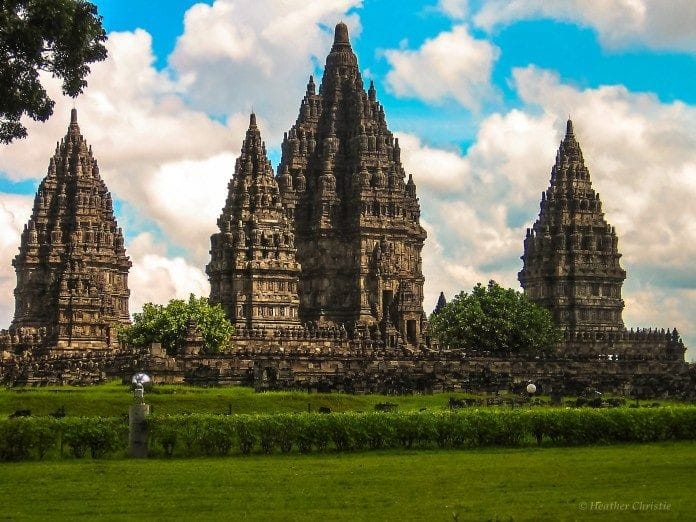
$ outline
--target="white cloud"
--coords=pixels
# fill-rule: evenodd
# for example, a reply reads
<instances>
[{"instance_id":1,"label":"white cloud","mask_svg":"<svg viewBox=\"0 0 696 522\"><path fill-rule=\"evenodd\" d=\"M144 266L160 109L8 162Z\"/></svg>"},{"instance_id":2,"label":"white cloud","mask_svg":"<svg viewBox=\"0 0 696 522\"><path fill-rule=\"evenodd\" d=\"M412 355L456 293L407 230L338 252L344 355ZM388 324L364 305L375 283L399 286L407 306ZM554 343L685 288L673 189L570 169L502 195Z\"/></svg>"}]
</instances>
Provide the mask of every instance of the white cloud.
<instances>
[{"instance_id":1,"label":"white cloud","mask_svg":"<svg viewBox=\"0 0 696 522\"><path fill-rule=\"evenodd\" d=\"M498 27L508 25L520 20L546 18L575 23L581 26L591 27L596 30L603 45L609 48L620 48L637 45L658 49L667 49L689 51L696 51L696 33L693 29L696 24L696 4L691 0L556 0L552 1L540 0L490 0L483 3L481 9L474 15L474 23L478 26L490 31Z\"/></svg>"},{"instance_id":2,"label":"white cloud","mask_svg":"<svg viewBox=\"0 0 696 522\"><path fill-rule=\"evenodd\" d=\"M162 227L163 231L178 244L186 245L192 259L202 266L209 260L210 235L218 229L216 224L227 195L227 184L234 170L235 156L229 152L222 154L198 161L186 160L164 164L146 180L144 188L146 196L150 201L150 213ZM167 194L167 199L162 198L160 194Z\"/></svg>"},{"instance_id":3,"label":"white cloud","mask_svg":"<svg viewBox=\"0 0 696 522\"><path fill-rule=\"evenodd\" d=\"M494 90L491 84L491 74L493 66L500 53L499 49L487 41L474 38L465 25L457 25L450 31L440 33L434 38L426 40L418 50L388 50L383 53L392 67L386 77L387 86L396 95L402 97L417 97L426 101L436 103L451 99L470 109L478 109L484 101L494 96Z\"/></svg>"},{"instance_id":4,"label":"white cloud","mask_svg":"<svg viewBox=\"0 0 696 522\"><path fill-rule=\"evenodd\" d=\"M405 171L412 173L416 182L428 237L423 252L426 283L424 308L428 311L432 310L440 291L444 291L448 299L462 290L469 290L477 283L493 279L506 286L519 287L516 279L524 234L524 221L510 225L511 214L528 203L520 188L533 182L520 179L521 172L536 171L540 188L546 182L549 158L545 161L537 154L526 155L522 153L527 143L529 150L535 151L534 141L539 137L538 128L542 126L538 120L519 111L513 111L505 116L495 115L483 121L476 140L466 155L425 145L415 136L399 134ZM532 188L526 190L530 201L543 189ZM525 220L532 217L533 208L524 210Z\"/></svg>"},{"instance_id":5,"label":"white cloud","mask_svg":"<svg viewBox=\"0 0 696 522\"><path fill-rule=\"evenodd\" d=\"M447 15L455 19L462 20L468 16L469 12L468 0L439 0L438 4L438 8Z\"/></svg>"},{"instance_id":6,"label":"white cloud","mask_svg":"<svg viewBox=\"0 0 696 522\"><path fill-rule=\"evenodd\" d=\"M275 144L295 120L308 78L323 61L331 46L334 25L342 20L350 27L352 39L359 35L360 25L358 15L346 13L351 9L361 7L363 0L298 0L241 2L230 0L216 0L212 5L196 4L186 13L183 32L170 59L170 65L186 86L190 103L209 112L221 114L247 113L253 108L261 116L273 117L273 126L266 130L266 139Z\"/></svg>"},{"instance_id":7,"label":"white cloud","mask_svg":"<svg viewBox=\"0 0 696 522\"><path fill-rule=\"evenodd\" d=\"M0 328L7 328L13 317L14 311L14 305L13 292L16 286L16 277L12 262L13 258L17 255L22 231L29 218L34 197L5 194L0 194Z\"/></svg>"},{"instance_id":8,"label":"white cloud","mask_svg":"<svg viewBox=\"0 0 696 522\"><path fill-rule=\"evenodd\" d=\"M208 296L210 290L207 278L201 267L192 265L182 257L167 257L164 245L156 243L151 234L143 233L134 238L127 246L127 252L133 264L129 274L129 286L131 291L130 306L130 313L141 312L143 304L149 302L165 304L171 299L177 298L186 299L191 292L197 296Z\"/></svg>"},{"instance_id":9,"label":"white cloud","mask_svg":"<svg viewBox=\"0 0 696 522\"><path fill-rule=\"evenodd\" d=\"M139 29L132 33L111 33L107 42L109 57L103 62L94 65L88 80L89 85L85 93L77 99L78 117L82 132L93 148L108 186L119 196L133 196L137 194L140 181L148 170L162 162L171 162L180 159L198 159L230 149L234 143L238 148L241 136L231 136L230 128L212 120L204 113L187 108L178 85L165 74L155 69L150 34ZM29 138L17 141L7 147L3 155L3 171L14 179L43 177L56 141L65 135L73 100L61 96L59 83L47 76L49 94L57 101L53 116L46 124L28 121Z\"/></svg>"},{"instance_id":10,"label":"white cloud","mask_svg":"<svg viewBox=\"0 0 696 522\"><path fill-rule=\"evenodd\" d=\"M403 133L395 133L400 143L402 161L414 175L419 187L424 187L443 193L461 189L471 177L469 165L461 157L458 151L449 151L423 144L417 136Z\"/></svg>"}]
</instances>

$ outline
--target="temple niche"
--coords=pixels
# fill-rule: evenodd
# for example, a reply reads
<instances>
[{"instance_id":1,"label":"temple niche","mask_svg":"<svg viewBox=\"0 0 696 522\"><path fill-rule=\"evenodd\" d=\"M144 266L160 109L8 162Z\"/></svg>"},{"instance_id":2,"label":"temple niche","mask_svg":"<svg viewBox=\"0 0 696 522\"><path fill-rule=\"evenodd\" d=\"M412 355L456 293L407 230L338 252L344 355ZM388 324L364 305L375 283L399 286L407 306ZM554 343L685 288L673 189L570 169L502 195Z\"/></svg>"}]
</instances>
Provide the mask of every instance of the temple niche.
<instances>
[{"instance_id":1,"label":"temple niche","mask_svg":"<svg viewBox=\"0 0 696 522\"><path fill-rule=\"evenodd\" d=\"M222 305L228 317L237 328L275 328L299 325L299 299L297 293L300 266L296 260L294 230L283 206L278 186L256 123L256 116L252 114L240 155L236 162L234 174L228 186L228 196L218 223L219 231L211 236L211 260L206 269L211 285L210 302Z\"/></svg>"},{"instance_id":2,"label":"temple niche","mask_svg":"<svg viewBox=\"0 0 696 522\"><path fill-rule=\"evenodd\" d=\"M55 153L49 162L48 173L39 185L35 198L31 216L22 233L19 251L13 262L17 277L14 318L8 331L3 332L2 342L6 350L17 352L51 353L90 350L110 350L118 347L117 326L130 323L128 277L131 262L126 254L123 235L115 220L111 196L99 173L97 162L80 132L76 112L73 108L67 134L56 147Z\"/></svg>"},{"instance_id":3,"label":"temple niche","mask_svg":"<svg viewBox=\"0 0 696 522\"><path fill-rule=\"evenodd\" d=\"M310 77L297 120L284 137L278 181L287 216L294 226L297 248L297 258L302 267L299 282L300 314L301 321L330 326L344 325L350 330L377 332L391 344L404 344L415 347L423 343L426 318L422 308L424 279L422 273L421 253L426 234L419 221L420 211L415 184L410 174L407 179L401 162L399 143L388 129L384 112L372 83L366 92L359 70L356 56L352 50L346 25L339 22L318 91L314 79Z\"/></svg>"},{"instance_id":4,"label":"temple niche","mask_svg":"<svg viewBox=\"0 0 696 522\"><path fill-rule=\"evenodd\" d=\"M601 355L610 358L661 358L683 360L684 346L676 330L641 329L626 331L622 317L624 303L621 292L626 273L621 264L616 231L605 219L599 194L594 191L579 143L575 137L572 121L568 119L565 136L560 144L552 170L549 188L541 194L540 213L534 225L528 229L524 242L523 267L518 277L526 295L549 310L566 337L562 349L569 354L593 356Z\"/></svg>"}]
</instances>

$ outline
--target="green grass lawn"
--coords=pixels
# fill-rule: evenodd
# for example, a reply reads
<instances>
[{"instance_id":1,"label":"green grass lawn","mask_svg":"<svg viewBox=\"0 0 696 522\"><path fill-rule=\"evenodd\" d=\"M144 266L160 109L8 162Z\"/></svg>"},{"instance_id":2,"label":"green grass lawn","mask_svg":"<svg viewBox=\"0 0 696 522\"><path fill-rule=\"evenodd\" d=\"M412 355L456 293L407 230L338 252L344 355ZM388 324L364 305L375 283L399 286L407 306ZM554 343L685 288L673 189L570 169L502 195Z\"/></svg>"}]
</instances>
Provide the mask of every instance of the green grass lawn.
<instances>
[{"instance_id":1,"label":"green grass lawn","mask_svg":"<svg viewBox=\"0 0 696 522\"><path fill-rule=\"evenodd\" d=\"M696 458L696 443L685 442L601 447L565 448L486 449L467 451L412 451L347 454L262 456L148 461L122 460L5 463L0 465L0 519L73 520L77 519L166 520L489 520L696 520L696 504L692 491ZM639 510L645 508L663 503L662 510Z\"/></svg>"},{"instance_id":2,"label":"green grass lawn","mask_svg":"<svg viewBox=\"0 0 696 522\"><path fill-rule=\"evenodd\" d=\"M314 412L321 406L329 407L334 411L373 411L375 404L382 402L396 403L401 410L416 410L421 408L436 409L447 408L449 397L461 398L472 396L461 393L453 393L426 395L391 396L379 395L354 395L339 393L328 394L285 391L257 393L251 388L233 387L205 388L182 385L157 385L146 396L147 402L152 405L153 413L160 414L193 413L272 413L308 411L308 403ZM97 386L85 387L62 386L39 388L10 388L0 389L0 416L5 416L19 409L30 409L33 415L47 415L64 405L67 416L117 416L127 412L132 400L131 387L115 382Z\"/></svg>"},{"instance_id":3,"label":"green grass lawn","mask_svg":"<svg viewBox=\"0 0 696 522\"><path fill-rule=\"evenodd\" d=\"M443 393L428 395L389 396L383 395L354 395L339 393L272 392L256 393L251 388L233 387L205 388L182 385L157 385L145 396L155 414L201 413L264 413L299 412L307 411L309 404L313 412L322 406L328 407L335 411L373 411L376 403L390 402L398 404L398 410L439 409L447 408L449 398L477 397L466 393ZM87 387L60 386L35 388L0 388L0 417L4 417L19 409L30 409L33 415L47 415L63 406L68 416L116 416L126 413L132 401L131 387L115 382ZM667 405L669 401L659 400L660 404ZM648 404L654 401L643 401Z\"/></svg>"}]
</instances>

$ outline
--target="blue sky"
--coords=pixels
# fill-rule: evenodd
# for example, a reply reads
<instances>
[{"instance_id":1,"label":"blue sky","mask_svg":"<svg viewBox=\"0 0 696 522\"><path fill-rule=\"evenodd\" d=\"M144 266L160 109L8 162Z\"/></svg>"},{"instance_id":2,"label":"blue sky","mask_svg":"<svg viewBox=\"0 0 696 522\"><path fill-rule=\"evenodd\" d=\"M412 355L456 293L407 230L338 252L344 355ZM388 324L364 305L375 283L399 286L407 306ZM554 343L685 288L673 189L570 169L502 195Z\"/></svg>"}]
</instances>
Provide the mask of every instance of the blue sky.
<instances>
[{"instance_id":1,"label":"blue sky","mask_svg":"<svg viewBox=\"0 0 696 522\"><path fill-rule=\"evenodd\" d=\"M624 286L626 326L678 327L691 347L696 346L696 274L691 262L696 252L696 212L691 204L696 193L696 7L690 1L618 0L599 2L517 0L404 2L396 0L220 0L202 5L182 0L97 0L109 38L110 59L94 67L88 90L76 101L83 133L93 149L116 200L119 223L124 228L134 267L131 276L132 308L192 292L207 294L204 268L209 244L251 106L257 112L273 163L277 164L282 133L293 124L309 73L320 76L335 22L348 22L364 79L374 80L391 129L401 137L405 166L416 180L429 239L423 254L428 311L441 289L449 295L491 278L515 287L525 229L537 216L539 195L545 188L566 117L572 114L596 190L600 192L608 221L617 228L628 278ZM30 138L0 151L0 290L6 295L0 316L6 324L11 318L11 293L15 282L10 263L37 184L45 172L54 141L64 135L71 101L60 98L57 85L50 86L58 98L55 116L46 125L29 124Z\"/></svg>"}]
</instances>

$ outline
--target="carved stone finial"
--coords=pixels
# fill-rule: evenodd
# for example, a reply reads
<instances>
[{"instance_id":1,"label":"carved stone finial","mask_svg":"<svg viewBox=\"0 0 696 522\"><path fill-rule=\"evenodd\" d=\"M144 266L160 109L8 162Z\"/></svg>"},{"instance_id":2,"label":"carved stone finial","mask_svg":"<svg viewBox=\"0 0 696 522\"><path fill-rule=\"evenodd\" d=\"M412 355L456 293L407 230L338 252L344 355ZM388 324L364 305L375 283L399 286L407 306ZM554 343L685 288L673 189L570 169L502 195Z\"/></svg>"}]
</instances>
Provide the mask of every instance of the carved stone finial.
<instances>
[{"instance_id":1,"label":"carved stone finial","mask_svg":"<svg viewBox=\"0 0 696 522\"><path fill-rule=\"evenodd\" d=\"M368 91L368 96L370 101L376 101L376 90L374 85L374 81L371 80L370 83Z\"/></svg>"},{"instance_id":2,"label":"carved stone finial","mask_svg":"<svg viewBox=\"0 0 696 522\"><path fill-rule=\"evenodd\" d=\"M571 119L570 118L567 120L566 131L566 137L570 137L574 136L573 124Z\"/></svg>"},{"instance_id":3,"label":"carved stone finial","mask_svg":"<svg viewBox=\"0 0 696 522\"><path fill-rule=\"evenodd\" d=\"M335 30L334 42L334 46L341 45L350 45L349 34L348 29L345 23L341 21L336 25Z\"/></svg>"}]
</instances>

